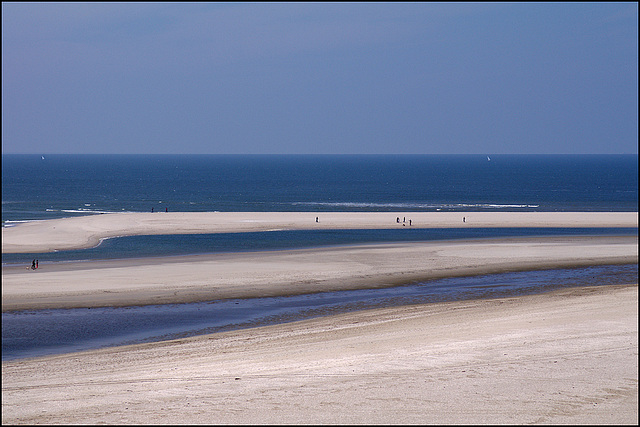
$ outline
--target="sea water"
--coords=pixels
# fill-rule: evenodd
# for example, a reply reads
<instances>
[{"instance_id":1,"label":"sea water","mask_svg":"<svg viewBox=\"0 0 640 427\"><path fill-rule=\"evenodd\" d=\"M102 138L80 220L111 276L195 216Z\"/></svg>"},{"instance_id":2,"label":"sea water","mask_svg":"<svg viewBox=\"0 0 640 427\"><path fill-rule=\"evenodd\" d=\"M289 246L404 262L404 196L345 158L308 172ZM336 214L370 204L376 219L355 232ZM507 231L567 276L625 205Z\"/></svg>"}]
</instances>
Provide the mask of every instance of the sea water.
<instances>
[{"instance_id":1,"label":"sea water","mask_svg":"<svg viewBox=\"0 0 640 427\"><path fill-rule=\"evenodd\" d=\"M106 212L195 211L456 211L638 211L638 155L494 155L490 156L462 155L369 155L365 156L295 155L51 155L43 156L2 154L2 221L5 226L19 221L47 219Z\"/></svg>"}]
</instances>

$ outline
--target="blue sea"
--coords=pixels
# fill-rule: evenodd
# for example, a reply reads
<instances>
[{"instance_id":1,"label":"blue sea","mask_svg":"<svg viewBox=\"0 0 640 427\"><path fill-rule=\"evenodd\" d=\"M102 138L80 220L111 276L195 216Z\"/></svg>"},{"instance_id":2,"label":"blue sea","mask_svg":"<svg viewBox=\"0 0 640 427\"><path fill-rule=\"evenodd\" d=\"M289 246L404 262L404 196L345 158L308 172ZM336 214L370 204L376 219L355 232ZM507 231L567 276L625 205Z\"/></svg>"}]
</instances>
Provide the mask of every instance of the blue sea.
<instances>
[{"instance_id":1,"label":"blue sea","mask_svg":"<svg viewBox=\"0 0 640 427\"><path fill-rule=\"evenodd\" d=\"M617 211L638 212L638 155L338 155L2 155L2 227L9 227L29 221L114 212L215 211L372 211L396 213L422 211L496 212ZM46 310L2 314L3 360L175 337L300 319L365 307L544 292L559 287L637 283L637 266L604 266L441 280L388 290L297 297L293 303L273 298L233 302L233 315L223 316L218 312L192 320L193 305L174 306L170 315L167 306L139 310L153 310L155 320L143 328L120 309L96 311ZM594 229L488 228L484 229L420 229L296 231L180 236L137 236L109 239L92 249L41 254L2 254L2 265L29 264L32 258L38 258L42 269L49 263L86 260L283 249L374 242L439 240L552 235L638 235L637 228ZM84 335L78 331L94 330L86 325L102 324L108 318L108 330ZM326 300L343 302L328 310L324 305ZM293 304L293 312L284 309Z\"/></svg>"},{"instance_id":2,"label":"blue sea","mask_svg":"<svg viewBox=\"0 0 640 427\"><path fill-rule=\"evenodd\" d=\"M183 211L558 211L638 211L638 155L381 155L133 155L2 155L2 226L26 220L37 220L105 212L118 212Z\"/></svg>"}]
</instances>

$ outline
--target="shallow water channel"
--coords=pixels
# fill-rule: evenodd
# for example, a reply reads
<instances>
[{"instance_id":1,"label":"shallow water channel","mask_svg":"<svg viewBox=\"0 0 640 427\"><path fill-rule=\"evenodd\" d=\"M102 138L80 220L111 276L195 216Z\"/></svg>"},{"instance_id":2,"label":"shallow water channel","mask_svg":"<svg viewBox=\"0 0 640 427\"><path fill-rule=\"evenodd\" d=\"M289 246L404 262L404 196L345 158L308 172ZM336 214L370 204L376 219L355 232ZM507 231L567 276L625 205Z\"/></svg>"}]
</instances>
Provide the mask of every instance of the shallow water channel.
<instances>
[{"instance_id":1,"label":"shallow water channel","mask_svg":"<svg viewBox=\"0 0 640 427\"><path fill-rule=\"evenodd\" d=\"M82 309L64 309L2 312L2 360L66 353L112 346L159 341L224 331L282 323L347 312L373 308L473 299L495 298L540 293L567 287L613 285L638 283L638 264L630 264L519 272L441 279L390 288L331 292L294 296L225 300L200 303Z\"/></svg>"}]
</instances>

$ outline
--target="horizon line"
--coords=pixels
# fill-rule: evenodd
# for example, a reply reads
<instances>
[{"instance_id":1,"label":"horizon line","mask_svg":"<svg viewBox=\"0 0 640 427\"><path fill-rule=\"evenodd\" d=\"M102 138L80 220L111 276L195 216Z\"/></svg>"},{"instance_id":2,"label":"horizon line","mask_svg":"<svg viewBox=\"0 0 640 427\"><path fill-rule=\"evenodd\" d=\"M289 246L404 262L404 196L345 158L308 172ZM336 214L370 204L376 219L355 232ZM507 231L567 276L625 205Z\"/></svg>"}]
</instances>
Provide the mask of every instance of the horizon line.
<instances>
[{"instance_id":1,"label":"horizon line","mask_svg":"<svg viewBox=\"0 0 640 427\"><path fill-rule=\"evenodd\" d=\"M631 153L627 152L623 153L494 153L490 152L470 153L108 153L52 152L30 153L20 152L2 152L1 155L31 155L35 156L60 155L116 155L120 156L127 155L143 156L141 155L154 156L256 156L510 156L519 155L534 156L539 155L548 156L557 155L561 156L574 155L604 156L615 155L633 155L637 156L639 152Z\"/></svg>"}]
</instances>

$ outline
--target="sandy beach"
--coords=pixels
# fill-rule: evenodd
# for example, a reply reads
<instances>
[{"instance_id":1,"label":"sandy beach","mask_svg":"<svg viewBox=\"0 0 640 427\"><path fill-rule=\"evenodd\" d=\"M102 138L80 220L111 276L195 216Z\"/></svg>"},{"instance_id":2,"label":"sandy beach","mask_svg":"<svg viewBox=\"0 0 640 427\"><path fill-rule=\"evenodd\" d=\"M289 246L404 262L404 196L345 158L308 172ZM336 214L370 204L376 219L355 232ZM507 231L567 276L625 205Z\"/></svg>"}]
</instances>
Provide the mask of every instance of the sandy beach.
<instances>
[{"instance_id":1,"label":"sandy beach","mask_svg":"<svg viewBox=\"0 0 640 427\"><path fill-rule=\"evenodd\" d=\"M171 341L2 363L2 424L64 423L241 424L589 424L638 424L638 297L637 286L579 288L532 296L379 309L298 322Z\"/></svg>"},{"instance_id":2,"label":"sandy beach","mask_svg":"<svg viewBox=\"0 0 640 427\"><path fill-rule=\"evenodd\" d=\"M289 295L364 288L386 287L428 279L502 272L590 265L638 263L638 236L576 236L570 237L522 238L375 244L292 250L214 254L191 256L62 263L44 266L34 271L23 267L2 267L2 310L114 306L193 302L223 299Z\"/></svg>"},{"instance_id":3,"label":"sandy beach","mask_svg":"<svg viewBox=\"0 0 640 427\"><path fill-rule=\"evenodd\" d=\"M291 323L163 342L7 362L2 363L2 422L9 424L56 423L227 423L276 424L290 423L435 424L485 423L590 424L638 424L638 298L636 285L577 288L539 295L377 309ZM372 244L294 250L215 254L181 257L62 263L31 271L21 267L2 267L2 310L152 304L309 293L331 290L381 287L434 278L533 269L638 262L638 236L585 236ZM394 226L396 214L381 214L245 213L232 223L232 215L196 214L158 214L103 215L23 224L3 230L3 251L40 247L80 247L108 236L145 233L242 231L299 227L370 228ZM470 215L464 224L460 215L430 214L407 214L415 227L428 219L432 227L475 226L637 227L637 213L519 214Z\"/></svg>"},{"instance_id":4,"label":"sandy beach","mask_svg":"<svg viewBox=\"0 0 640 427\"><path fill-rule=\"evenodd\" d=\"M284 295L396 285L434 278L545 268L614 263L635 263L638 257L637 236L621 237L566 237L493 239L466 241L392 243L282 251L271 251L105 261L60 263L32 271L22 267L2 267L2 310L112 306L204 301L216 299ZM412 227L637 227L637 212L595 213L591 212L563 213L408 213L404 214L339 212L335 213L265 212L211 213L129 213L96 215L26 223L2 229L3 252L80 248L106 237L141 234L237 232L281 229L311 229L315 227L337 229L407 227L409 219Z\"/></svg>"},{"instance_id":5,"label":"sandy beach","mask_svg":"<svg viewBox=\"0 0 640 427\"><path fill-rule=\"evenodd\" d=\"M24 223L11 227L2 227L2 253L45 252L92 247L98 244L101 238L147 234L180 234L248 232L276 230L355 229L388 229L408 227L419 228L500 227L638 227L638 212L397 212L236 212L160 212L156 213L121 213L94 215Z\"/></svg>"}]
</instances>

